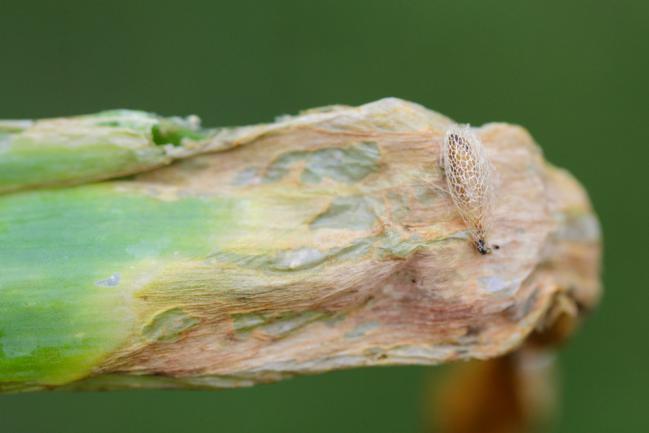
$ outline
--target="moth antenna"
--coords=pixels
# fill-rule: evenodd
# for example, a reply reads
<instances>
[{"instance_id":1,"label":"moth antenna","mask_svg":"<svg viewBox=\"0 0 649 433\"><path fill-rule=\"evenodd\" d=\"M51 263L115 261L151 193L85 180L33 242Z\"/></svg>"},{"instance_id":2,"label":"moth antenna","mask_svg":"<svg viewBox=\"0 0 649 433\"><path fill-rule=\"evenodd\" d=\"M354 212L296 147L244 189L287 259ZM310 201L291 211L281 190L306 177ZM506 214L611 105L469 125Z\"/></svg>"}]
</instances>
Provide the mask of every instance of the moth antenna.
<instances>
[{"instance_id":1,"label":"moth antenna","mask_svg":"<svg viewBox=\"0 0 649 433\"><path fill-rule=\"evenodd\" d=\"M448 190L454 204L463 220L469 227L473 242L477 250L482 254L488 254L492 252L487 243L487 230L492 208L493 186L493 171L486 157L483 145L479 138L473 133L468 125L453 125L446 131L441 151L441 163L447 182Z\"/></svg>"}]
</instances>

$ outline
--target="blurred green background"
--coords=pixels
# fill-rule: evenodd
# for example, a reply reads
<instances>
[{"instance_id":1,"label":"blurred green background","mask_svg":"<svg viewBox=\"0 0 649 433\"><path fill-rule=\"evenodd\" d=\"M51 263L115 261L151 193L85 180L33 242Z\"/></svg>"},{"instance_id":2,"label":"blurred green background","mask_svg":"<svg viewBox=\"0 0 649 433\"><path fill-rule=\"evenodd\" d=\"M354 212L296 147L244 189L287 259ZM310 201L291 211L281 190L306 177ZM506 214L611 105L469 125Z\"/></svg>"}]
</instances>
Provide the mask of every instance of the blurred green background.
<instances>
[{"instance_id":1,"label":"blurred green background","mask_svg":"<svg viewBox=\"0 0 649 433\"><path fill-rule=\"evenodd\" d=\"M332 103L359 104L390 95L412 100L464 122L509 121L527 126L552 161L571 170L587 187L603 224L606 248L604 276L606 291L602 306L560 356L563 385L562 412L555 429L556 433L649 432L649 284L648 185L649 159L649 2L642 0L592 1L418 1L338 1L240 0L236 2L189 0L178 2L132 0L94 1L0 1L0 118L28 118L86 113L109 108L135 108L167 114L199 114L207 125L232 125L268 121L278 115ZM277 384L223 392L150 391L102 393L49 393L0 396L0 433L291 432L378 432L405 433L421 431L426 410L422 402L432 369L415 367L354 370L294 379Z\"/></svg>"}]
</instances>

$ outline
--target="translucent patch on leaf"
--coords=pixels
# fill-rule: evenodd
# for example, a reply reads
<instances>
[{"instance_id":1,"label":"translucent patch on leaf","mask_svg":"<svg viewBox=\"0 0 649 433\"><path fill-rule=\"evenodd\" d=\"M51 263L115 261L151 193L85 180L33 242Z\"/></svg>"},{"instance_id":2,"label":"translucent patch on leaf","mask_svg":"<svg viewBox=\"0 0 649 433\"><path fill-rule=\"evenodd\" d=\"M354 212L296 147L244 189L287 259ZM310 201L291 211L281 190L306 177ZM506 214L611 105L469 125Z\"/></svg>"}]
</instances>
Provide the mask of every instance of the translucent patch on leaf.
<instances>
[{"instance_id":1,"label":"translucent patch on leaf","mask_svg":"<svg viewBox=\"0 0 649 433\"><path fill-rule=\"evenodd\" d=\"M200 321L179 308L172 308L157 314L143 329L143 334L149 341L166 342L172 342L178 340L183 333L196 326Z\"/></svg>"},{"instance_id":2,"label":"translucent patch on leaf","mask_svg":"<svg viewBox=\"0 0 649 433\"><path fill-rule=\"evenodd\" d=\"M384 233L383 239L379 246L380 248L380 255L384 257L395 257L404 258L408 256L418 249L425 247L427 243L416 235L410 236L406 236L393 230L389 230Z\"/></svg>"},{"instance_id":3,"label":"translucent patch on leaf","mask_svg":"<svg viewBox=\"0 0 649 433\"><path fill-rule=\"evenodd\" d=\"M107 278L95 282L96 286L107 287L115 287L119 285L121 279L121 275L118 271Z\"/></svg>"},{"instance_id":4,"label":"translucent patch on leaf","mask_svg":"<svg viewBox=\"0 0 649 433\"><path fill-rule=\"evenodd\" d=\"M376 221L376 217L371 207L363 197L359 196L352 196L350 197L339 197L334 199L326 211L318 216L311 224L311 228L327 228L357 230L371 230Z\"/></svg>"},{"instance_id":5,"label":"translucent patch on leaf","mask_svg":"<svg viewBox=\"0 0 649 433\"><path fill-rule=\"evenodd\" d=\"M360 324L350 331L345 334L345 338L357 338L363 336L369 332L380 327L380 323L376 321L369 322Z\"/></svg>"},{"instance_id":6,"label":"translucent patch on leaf","mask_svg":"<svg viewBox=\"0 0 649 433\"><path fill-rule=\"evenodd\" d=\"M204 263L210 265L215 263L224 262L234 263L239 266L256 269L264 269L283 272L308 270L333 259L344 260L354 257L358 257L367 254L377 238L363 238L341 247L337 247L325 250L307 247L281 251L271 256L265 255L248 255L222 251L212 253Z\"/></svg>"},{"instance_id":7,"label":"translucent patch on leaf","mask_svg":"<svg viewBox=\"0 0 649 433\"><path fill-rule=\"evenodd\" d=\"M591 214L586 214L573 217L564 217L556 236L563 240L582 242L598 242L601 237L601 229L597 218Z\"/></svg>"},{"instance_id":8,"label":"translucent patch on leaf","mask_svg":"<svg viewBox=\"0 0 649 433\"><path fill-rule=\"evenodd\" d=\"M347 183L351 183L362 179L378 169L378 163L380 159L380 150L375 142L361 142L346 148L326 148L310 152L304 151L297 151L285 153L275 160L266 170L262 181L269 183L282 180L292 170L299 164L303 165L300 180L305 183L318 183L326 179ZM237 180L241 182L241 176Z\"/></svg>"},{"instance_id":9,"label":"translucent patch on leaf","mask_svg":"<svg viewBox=\"0 0 649 433\"><path fill-rule=\"evenodd\" d=\"M273 321L267 325L260 328L265 333L276 338L284 336L302 327L323 317L327 313L314 311L308 311L294 314L288 314Z\"/></svg>"},{"instance_id":10,"label":"translucent patch on leaf","mask_svg":"<svg viewBox=\"0 0 649 433\"><path fill-rule=\"evenodd\" d=\"M320 319L328 315L328 313L321 311L306 311L304 312L288 312L280 314L272 314L268 315L259 313L251 313L232 315L234 331L245 333L256 330L274 338L282 337L310 323Z\"/></svg>"},{"instance_id":11,"label":"translucent patch on leaf","mask_svg":"<svg viewBox=\"0 0 649 433\"><path fill-rule=\"evenodd\" d=\"M244 169L237 173L231 183L238 186L243 185L252 185L259 184L261 181L260 172L262 171L257 167L249 167Z\"/></svg>"},{"instance_id":12,"label":"translucent patch on leaf","mask_svg":"<svg viewBox=\"0 0 649 433\"><path fill-rule=\"evenodd\" d=\"M233 322L233 327L235 331L241 332L249 330L261 325L267 322L267 318L260 314L256 313L248 313L246 314L236 314L232 316Z\"/></svg>"},{"instance_id":13,"label":"translucent patch on leaf","mask_svg":"<svg viewBox=\"0 0 649 433\"><path fill-rule=\"evenodd\" d=\"M483 289L490 293L498 292L502 291L510 287L510 283L497 276L486 276L488 277L483 277L479 279L480 282Z\"/></svg>"},{"instance_id":14,"label":"translucent patch on leaf","mask_svg":"<svg viewBox=\"0 0 649 433\"><path fill-rule=\"evenodd\" d=\"M278 254L274 260L273 267L277 270L298 270L312 267L321 263L327 258L327 255L318 249L310 248L301 248L299 249L284 251Z\"/></svg>"}]
</instances>

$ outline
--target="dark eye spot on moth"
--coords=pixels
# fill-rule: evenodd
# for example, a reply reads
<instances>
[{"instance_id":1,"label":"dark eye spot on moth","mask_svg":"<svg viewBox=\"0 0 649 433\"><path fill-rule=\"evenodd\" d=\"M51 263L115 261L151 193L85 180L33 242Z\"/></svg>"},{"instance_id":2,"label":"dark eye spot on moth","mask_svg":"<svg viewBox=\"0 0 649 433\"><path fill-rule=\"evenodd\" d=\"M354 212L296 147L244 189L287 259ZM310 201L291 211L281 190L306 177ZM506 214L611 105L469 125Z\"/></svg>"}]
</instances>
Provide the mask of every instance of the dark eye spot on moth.
<instances>
[{"instance_id":1,"label":"dark eye spot on moth","mask_svg":"<svg viewBox=\"0 0 649 433\"><path fill-rule=\"evenodd\" d=\"M480 254L485 255L492 253L492 249L488 247L484 241L484 240L481 239L476 242L476 248Z\"/></svg>"}]
</instances>

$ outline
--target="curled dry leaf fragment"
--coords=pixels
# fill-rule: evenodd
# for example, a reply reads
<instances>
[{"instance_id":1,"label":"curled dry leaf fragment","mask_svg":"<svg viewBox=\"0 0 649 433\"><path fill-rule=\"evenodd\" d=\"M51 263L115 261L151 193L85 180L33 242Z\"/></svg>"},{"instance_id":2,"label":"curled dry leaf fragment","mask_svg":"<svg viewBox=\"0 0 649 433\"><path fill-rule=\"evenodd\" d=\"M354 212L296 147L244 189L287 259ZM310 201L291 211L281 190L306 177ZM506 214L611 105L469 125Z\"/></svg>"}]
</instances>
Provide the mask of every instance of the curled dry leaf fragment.
<instances>
[{"instance_id":1,"label":"curled dry leaf fragment","mask_svg":"<svg viewBox=\"0 0 649 433\"><path fill-rule=\"evenodd\" d=\"M530 335L552 328L553 318L571 315L575 320L594 307L599 297L600 240L597 221L583 188L566 172L547 163L531 137L523 128L506 124L487 124L471 131L484 147L461 150L474 136L445 135L455 122L419 105L396 99L385 99L358 107L337 106L313 110L269 124L220 129L203 129L196 119L167 118L135 111L115 111L80 117L22 122L0 122L0 312L0 390L153 388L218 388L244 386L341 368L394 364L438 364L460 360L493 358L517 350ZM457 213L470 223L475 242L485 241L482 209L489 191L482 150L498 175L499 197L489 209L488 243L500 245L499 253L482 256L467 244L467 224ZM444 185L449 175L455 201L430 185ZM445 173L438 164L446 136ZM467 159L469 171L456 170Z\"/></svg>"}]
</instances>

